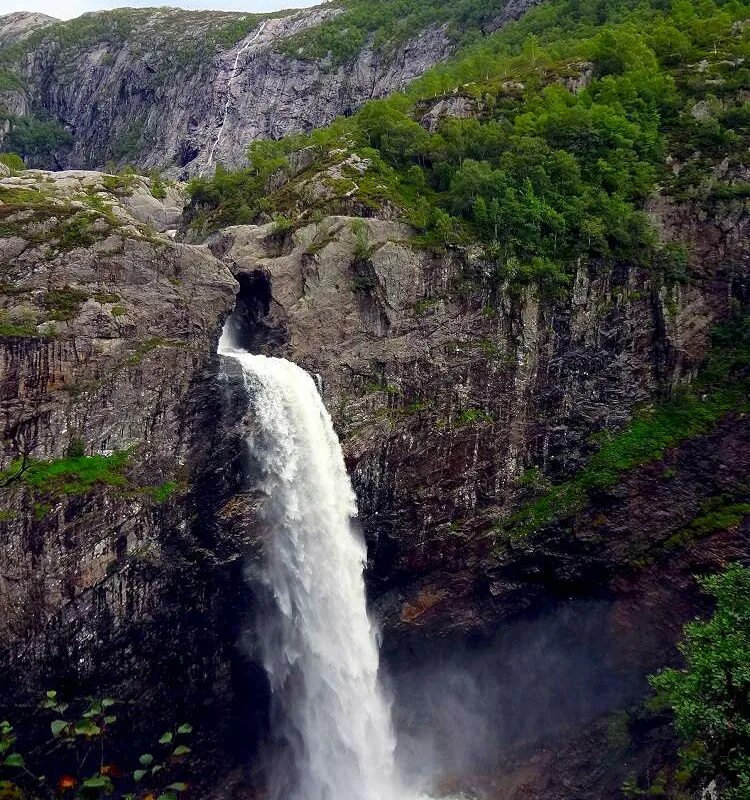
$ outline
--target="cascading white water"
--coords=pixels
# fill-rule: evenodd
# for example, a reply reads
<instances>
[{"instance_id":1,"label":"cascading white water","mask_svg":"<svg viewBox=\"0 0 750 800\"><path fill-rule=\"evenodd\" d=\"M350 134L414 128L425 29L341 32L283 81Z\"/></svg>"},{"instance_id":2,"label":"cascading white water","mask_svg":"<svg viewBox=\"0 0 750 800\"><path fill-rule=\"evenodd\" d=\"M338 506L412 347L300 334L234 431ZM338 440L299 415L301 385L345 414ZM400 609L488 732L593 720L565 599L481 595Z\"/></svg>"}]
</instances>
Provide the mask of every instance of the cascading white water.
<instances>
[{"instance_id":1,"label":"cascading white water","mask_svg":"<svg viewBox=\"0 0 750 800\"><path fill-rule=\"evenodd\" d=\"M363 577L365 545L350 525L357 509L340 446L329 415L309 374L289 361L252 354L233 347L228 324L219 345L219 354L235 359L241 366L258 433L249 444L262 469L262 488L267 496L263 513L270 531L263 579L273 600L259 627L263 655L272 690L275 733L285 744L271 777L271 800L397 800L400 796L394 766L395 741L388 706L378 681L379 658L375 630L368 618Z\"/></svg>"}]
</instances>

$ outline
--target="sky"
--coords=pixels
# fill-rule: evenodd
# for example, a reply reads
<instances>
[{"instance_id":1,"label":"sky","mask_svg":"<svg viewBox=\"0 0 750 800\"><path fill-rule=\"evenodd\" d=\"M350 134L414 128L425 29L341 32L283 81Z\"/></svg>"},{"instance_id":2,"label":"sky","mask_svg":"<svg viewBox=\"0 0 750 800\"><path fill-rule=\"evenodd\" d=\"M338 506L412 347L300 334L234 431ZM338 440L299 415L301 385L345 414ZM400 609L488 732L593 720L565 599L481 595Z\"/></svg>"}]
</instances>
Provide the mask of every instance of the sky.
<instances>
[{"instance_id":1,"label":"sky","mask_svg":"<svg viewBox=\"0 0 750 800\"><path fill-rule=\"evenodd\" d=\"M0 0L0 15L17 11L31 11L44 13L57 18L70 19L87 12L122 7L142 7L165 6L196 10L209 9L243 12L264 12L290 8L298 8L318 4L322 0L171 0L164 2L157 0Z\"/></svg>"}]
</instances>

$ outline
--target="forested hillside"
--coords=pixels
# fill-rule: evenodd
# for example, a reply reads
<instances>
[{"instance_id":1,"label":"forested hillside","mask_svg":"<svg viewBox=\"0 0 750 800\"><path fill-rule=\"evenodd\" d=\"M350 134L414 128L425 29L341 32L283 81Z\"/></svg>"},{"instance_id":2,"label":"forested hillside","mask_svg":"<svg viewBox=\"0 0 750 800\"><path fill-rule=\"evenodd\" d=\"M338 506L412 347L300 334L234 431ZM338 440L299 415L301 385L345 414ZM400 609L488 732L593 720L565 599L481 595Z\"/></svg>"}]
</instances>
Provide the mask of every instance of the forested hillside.
<instances>
[{"instance_id":1,"label":"forested hillside","mask_svg":"<svg viewBox=\"0 0 750 800\"><path fill-rule=\"evenodd\" d=\"M495 279L517 285L534 281L553 294L567 286L571 266L581 258L619 260L649 265L670 281L684 279L684 255L679 248L660 245L655 231L641 211L655 191L679 200L696 199L706 204L748 196L748 147L750 140L748 5L742 3L684 2L670 4L572 2L556 0L528 12L524 19L464 50L446 65L432 69L403 93L369 104L357 114L309 136L252 146L249 169L193 183L198 225L216 226L256 220L261 213L287 214L292 222L309 219L314 210L341 211L357 200L366 213L390 204L421 233L423 244L435 247L479 241L494 265ZM294 192L311 171L327 168L343 161L341 171L328 180L329 195L310 200ZM304 153L305 171L268 196L268 179L275 171L288 169L290 154ZM343 153L358 156L357 164L345 161Z\"/></svg>"}]
</instances>

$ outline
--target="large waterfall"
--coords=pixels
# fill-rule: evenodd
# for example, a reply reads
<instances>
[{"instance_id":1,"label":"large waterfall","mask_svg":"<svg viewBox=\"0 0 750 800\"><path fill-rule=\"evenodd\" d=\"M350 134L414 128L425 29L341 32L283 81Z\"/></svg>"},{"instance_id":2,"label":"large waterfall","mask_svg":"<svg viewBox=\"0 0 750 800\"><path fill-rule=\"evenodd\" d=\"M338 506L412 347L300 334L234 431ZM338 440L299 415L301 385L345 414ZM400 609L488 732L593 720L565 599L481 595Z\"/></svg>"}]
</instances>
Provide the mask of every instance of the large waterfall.
<instances>
[{"instance_id":1,"label":"large waterfall","mask_svg":"<svg viewBox=\"0 0 750 800\"><path fill-rule=\"evenodd\" d=\"M338 441L329 415L309 374L287 360L251 354L233 347L228 325L219 344L219 353L240 363L256 429L249 444L260 463L265 500L263 514L270 530L263 579L270 602L260 622L261 645L272 692L274 733L281 743L271 772L270 800L397 800L394 764L394 742L389 709L378 682L379 657L375 631L367 615L363 573L366 546L350 524L358 509Z\"/></svg>"}]
</instances>

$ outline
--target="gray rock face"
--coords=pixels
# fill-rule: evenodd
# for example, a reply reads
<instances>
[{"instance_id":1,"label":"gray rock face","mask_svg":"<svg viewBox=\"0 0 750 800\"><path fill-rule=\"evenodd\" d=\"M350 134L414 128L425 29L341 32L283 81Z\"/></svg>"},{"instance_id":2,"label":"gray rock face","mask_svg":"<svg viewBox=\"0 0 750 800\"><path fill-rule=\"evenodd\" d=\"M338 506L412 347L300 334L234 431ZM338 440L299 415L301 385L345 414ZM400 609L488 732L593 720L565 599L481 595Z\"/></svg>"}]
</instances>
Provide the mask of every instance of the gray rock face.
<instances>
[{"instance_id":1,"label":"gray rock face","mask_svg":"<svg viewBox=\"0 0 750 800\"><path fill-rule=\"evenodd\" d=\"M0 97L0 101L14 114L40 112L58 118L76 139L72 151L58 154L61 167L102 167L108 160L167 170L168 174L185 176L215 169L216 162L236 166L243 163L247 146L256 138L279 137L325 125L341 114L350 113L368 99L381 97L403 86L450 53L452 48L443 28L428 28L387 55L367 45L353 63L337 66L281 54L277 48L284 40L338 13L335 7L324 6L261 21L240 41L225 49L207 46L217 21L238 19L238 15L204 15L155 8L127 22L105 12L90 19L113 29L111 34L92 43L59 44L53 27L17 65L26 88ZM17 40L19 21L15 15L0 18L0 42ZM23 24L39 26L40 22L23 17Z\"/></svg>"},{"instance_id":2,"label":"gray rock face","mask_svg":"<svg viewBox=\"0 0 750 800\"><path fill-rule=\"evenodd\" d=\"M201 546L219 560L221 548L204 527L196 534L194 520L203 513L191 496L192 482L207 461L203 448L211 448L217 403L215 346L221 323L233 305L236 284L227 268L204 248L175 243L149 223L170 215L168 198L160 215L142 204L148 185L141 178L126 186L112 187L111 177L89 172L45 173L31 171L0 179L0 213L6 238L1 239L2 285L0 292L0 428L2 432L0 496L0 661L5 678L3 700L38 691L49 675L106 683L128 695L151 669L158 671L184 647L196 654L201 648L191 633L180 643L179 621L191 613L217 614L222 593L208 588L213 570L199 568ZM169 703L155 675L141 684L155 703ZM214 668L204 664L202 692L221 679ZM213 664L220 646L214 641L205 652ZM94 468L93 483L81 474Z\"/></svg>"},{"instance_id":3,"label":"gray rock face","mask_svg":"<svg viewBox=\"0 0 750 800\"><path fill-rule=\"evenodd\" d=\"M14 12L0 17L0 49L7 47L24 39L32 32L53 24L59 20L45 14L28 12Z\"/></svg>"},{"instance_id":4,"label":"gray rock face","mask_svg":"<svg viewBox=\"0 0 750 800\"><path fill-rule=\"evenodd\" d=\"M494 297L480 287L482 264L467 256L436 257L408 245L409 230L399 223L334 217L302 229L281 243L272 226L241 226L223 231L209 244L240 275L262 273L270 280L271 296L266 326L279 332L265 346L322 375L324 396L342 438L371 549L373 580L381 579L382 607L390 631L426 626L433 632L482 628L504 610L505 590L486 584L493 562L487 555L493 524L513 509L525 493L522 477L528 468L537 468L551 480L562 480L582 465L591 451L591 432L625 425L635 406L667 392L692 375L708 348L711 326L728 314L727 298L738 275L750 269L746 237L748 213L739 209L730 230L723 231L721 219L699 221L692 208L664 208L658 218L665 235L690 243L698 279L669 291L652 284L650 275L638 269L579 269L570 298L564 301L539 301L531 291L515 298L504 293ZM357 255L364 235L370 255Z\"/></svg>"}]
</instances>

